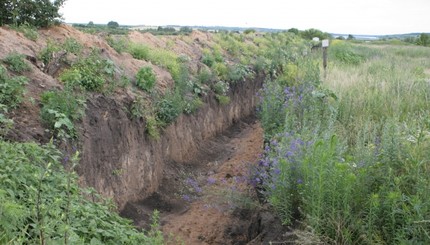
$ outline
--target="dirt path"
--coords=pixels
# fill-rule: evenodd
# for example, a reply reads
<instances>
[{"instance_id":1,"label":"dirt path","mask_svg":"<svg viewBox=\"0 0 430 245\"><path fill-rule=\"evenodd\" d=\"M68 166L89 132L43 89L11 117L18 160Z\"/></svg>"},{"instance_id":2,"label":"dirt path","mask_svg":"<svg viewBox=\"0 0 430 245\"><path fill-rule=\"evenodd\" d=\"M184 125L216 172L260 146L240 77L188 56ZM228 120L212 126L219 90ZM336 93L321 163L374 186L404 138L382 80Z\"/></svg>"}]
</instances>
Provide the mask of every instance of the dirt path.
<instances>
[{"instance_id":1,"label":"dirt path","mask_svg":"<svg viewBox=\"0 0 430 245\"><path fill-rule=\"evenodd\" d=\"M122 216L131 218L138 227L148 228L149 218L155 208L160 211L162 229L164 234L169 235L175 239L170 239L170 244L244 244L251 239L250 231L251 220L253 216L253 210L258 204L255 199L251 198L254 193L246 183L250 163L255 163L262 151L263 141L263 134L260 124L254 118L238 122L223 134L199 146L199 153L192 161L184 163L169 163L164 173L164 179L159 191L146 199L135 203L128 203L121 213Z\"/></svg>"}]
</instances>

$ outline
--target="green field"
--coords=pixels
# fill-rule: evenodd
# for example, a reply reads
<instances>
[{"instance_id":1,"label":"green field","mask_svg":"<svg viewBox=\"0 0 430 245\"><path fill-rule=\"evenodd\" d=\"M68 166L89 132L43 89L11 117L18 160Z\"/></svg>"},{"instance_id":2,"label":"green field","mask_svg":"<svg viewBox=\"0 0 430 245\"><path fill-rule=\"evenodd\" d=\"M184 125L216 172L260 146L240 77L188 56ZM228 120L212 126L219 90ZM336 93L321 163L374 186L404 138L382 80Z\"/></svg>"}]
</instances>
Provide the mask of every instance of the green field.
<instances>
[{"instance_id":1,"label":"green field","mask_svg":"<svg viewBox=\"0 0 430 245\"><path fill-rule=\"evenodd\" d=\"M336 244L430 244L430 49L425 47L360 44L353 44L334 40L329 48L329 64L326 76L313 81L299 76L287 82L281 79L267 82L261 94L262 104L260 112L267 142L265 154L256 171L255 183L263 185L263 193L280 214L284 223L297 225L300 243L314 244L318 242ZM307 74L310 67L296 62L293 66ZM308 59L315 62L321 59L319 52Z\"/></svg>"}]
</instances>

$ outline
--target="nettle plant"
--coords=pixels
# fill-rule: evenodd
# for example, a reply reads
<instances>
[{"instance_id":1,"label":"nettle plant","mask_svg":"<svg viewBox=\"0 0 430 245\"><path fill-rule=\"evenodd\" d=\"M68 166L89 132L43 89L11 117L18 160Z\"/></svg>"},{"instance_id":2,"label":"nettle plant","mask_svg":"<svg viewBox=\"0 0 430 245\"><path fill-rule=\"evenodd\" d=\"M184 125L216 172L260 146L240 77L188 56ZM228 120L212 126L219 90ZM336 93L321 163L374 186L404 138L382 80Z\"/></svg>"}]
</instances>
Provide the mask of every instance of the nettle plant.
<instances>
[{"instance_id":1,"label":"nettle plant","mask_svg":"<svg viewBox=\"0 0 430 245\"><path fill-rule=\"evenodd\" d=\"M21 76L10 76L5 68L0 64L0 103L11 109L16 108L22 101L25 90L25 86L29 80L25 77Z\"/></svg>"},{"instance_id":2,"label":"nettle plant","mask_svg":"<svg viewBox=\"0 0 430 245\"><path fill-rule=\"evenodd\" d=\"M12 143L0 141L0 154L2 158L2 167L0 171L0 244L160 244L164 244L162 234L159 229L157 212L154 213L150 232L138 232L132 225L130 221L122 218L118 215L112 202L103 198L92 189L83 189L79 186L77 174L73 172L79 161L79 152L75 151L72 155L64 155L51 144L41 146L34 143Z\"/></svg>"},{"instance_id":3,"label":"nettle plant","mask_svg":"<svg viewBox=\"0 0 430 245\"><path fill-rule=\"evenodd\" d=\"M230 102L230 98L227 95L228 92L230 88L230 86L227 82L221 81L219 81L213 85L213 90L215 93L216 98L220 104L225 105L229 103Z\"/></svg>"},{"instance_id":4,"label":"nettle plant","mask_svg":"<svg viewBox=\"0 0 430 245\"><path fill-rule=\"evenodd\" d=\"M51 129L52 129L57 138L64 139L74 139L78 136L74 125L85 115L85 96L79 95L68 89L62 91L46 91L41 96L41 101L42 105L41 112L41 117L44 123Z\"/></svg>"},{"instance_id":5,"label":"nettle plant","mask_svg":"<svg viewBox=\"0 0 430 245\"><path fill-rule=\"evenodd\" d=\"M136 77L136 86L143 90L147 92L150 92L153 88L155 85L156 81L156 77L151 67L150 66L147 66L143 67L137 72Z\"/></svg>"},{"instance_id":6,"label":"nettle plant","mask_svg":"<svg viewBox=\"0 0 430 245\"><path fill-rule=\"evenodd\" d=\"M76 87L81 87L88 91L92 91L101 92L105 87L104 85L109 81L114 79L115 72L115 68L114 64L112 60L106 59L101 57L98 50L93 50L89 56L80 59L68 69L63 72L60 76L60 80L64 82L67 86Z\"/></svg>"}]
</instances>

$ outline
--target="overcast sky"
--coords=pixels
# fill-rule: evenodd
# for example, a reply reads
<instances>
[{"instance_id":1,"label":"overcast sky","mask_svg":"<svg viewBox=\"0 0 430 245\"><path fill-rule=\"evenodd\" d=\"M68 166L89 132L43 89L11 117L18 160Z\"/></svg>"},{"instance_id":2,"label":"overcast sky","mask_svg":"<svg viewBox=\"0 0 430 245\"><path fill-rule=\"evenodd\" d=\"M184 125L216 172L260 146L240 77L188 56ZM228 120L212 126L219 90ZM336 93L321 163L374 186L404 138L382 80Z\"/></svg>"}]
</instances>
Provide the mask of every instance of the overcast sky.
<instances>
[{"instance_id":1,"label":"overcast sky","mask_svg":"<svg viewBox=\"0 0 430 245\"><path fill-rule=\"evenodd\" d=\"M217 26L260 27L287 29L294 27L302 30L312 28L316 28L326 32L350 34L398 34L414 32L430 32L430 0L319 0L266 0L262 1L256 0L212 0L208 1L200 0L113 0L67 0L61 11L66 22L71 23L87 23L91 21L97 24L105 24L112 20L122 25L194 25Z\"/></svg>"}]
</instances>

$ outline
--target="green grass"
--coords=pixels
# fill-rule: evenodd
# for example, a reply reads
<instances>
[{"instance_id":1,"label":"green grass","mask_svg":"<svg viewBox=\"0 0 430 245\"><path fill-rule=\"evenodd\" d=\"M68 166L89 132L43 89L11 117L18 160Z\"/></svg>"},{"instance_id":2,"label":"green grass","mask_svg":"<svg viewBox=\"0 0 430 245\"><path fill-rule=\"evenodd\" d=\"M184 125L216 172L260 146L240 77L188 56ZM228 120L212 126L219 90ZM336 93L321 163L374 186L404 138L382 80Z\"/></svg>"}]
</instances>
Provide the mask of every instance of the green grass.
<instances>
[{"instance_id":1,"label":"green grass","mask_svg":"<svg viewBox=\"0 0 430 245\"><path fill-rule=\"evenodd\" d=\"M19 25L12 25L12 29L13 29L24 34L24 36L30 40L35 41L38 39L39 35L36 27L28 24L23 24Z\"/></svg>"},{"instance_id":2,"label":"green grass","mask_svg":"<svg viewBox=\"0 0 430 245\"><path fill-rule=\"evenodd\" d=\"M17 73L21 73L25 71L30 71L31 69L30 65L25 61L25 56L16 52L11 52L4 58L3 62L8 65L9 69Z\"/></svg>"},{"instance_id":3,"label":"green grass","mask_svg":"<svg viewBox=\"0 0 430 245\"><path fill-rule=\"evenodd\" d=\"M284 222L290 224L299 218L305 227L310 227L321 240L336 244L426 244L430 242L430 157L430 73L430 56L421 55L429 52L428 48L408 46L380 46L353 44L338 47L334 43L334 59L330 60L327 76L321 84L317 82L310 86L299 79L299 83L281 80L268 82L261 94L263 101L260 111L267 144L265 155L256 171L254 183L264 186L266 198L278 211ZM354 61L356 57L360 57L358 62Z\"/></svg>"},{"instance_id":4,"label":"green grass","mask_svg":"<svg viewBox=\"0 0 430 245\"><path fill-rule=\"evenodd\" d=\"M179 58L176 54L171 51L159 48L151 48L143 44L139 44L131 43L129 46L128 51L134 58L143 60L150 61L154 64L162 67L168 70L175 81L179 81L181 77L181 66Z\"/></svg>"}]
</instances>

